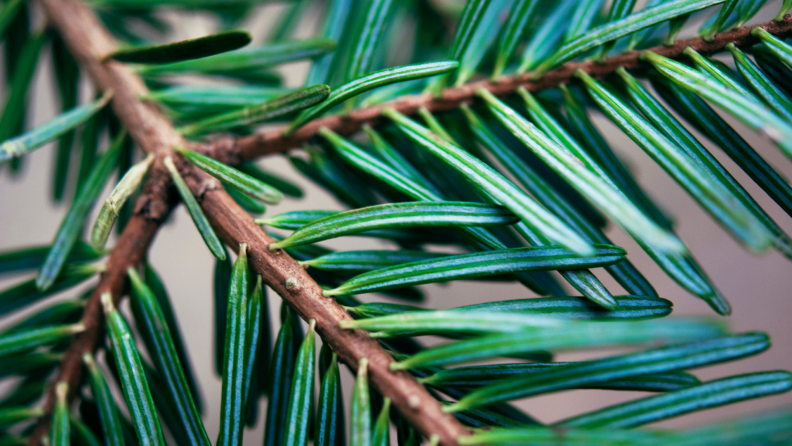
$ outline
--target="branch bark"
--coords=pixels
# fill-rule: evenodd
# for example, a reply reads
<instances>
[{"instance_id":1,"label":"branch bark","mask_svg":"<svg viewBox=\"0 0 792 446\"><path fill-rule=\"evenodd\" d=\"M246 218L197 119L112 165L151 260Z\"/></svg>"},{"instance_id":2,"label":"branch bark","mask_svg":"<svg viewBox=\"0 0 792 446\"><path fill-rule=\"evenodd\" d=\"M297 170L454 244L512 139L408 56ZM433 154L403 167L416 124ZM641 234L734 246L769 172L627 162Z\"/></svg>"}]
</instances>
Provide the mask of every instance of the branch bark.
<instances>
[{"instance_id":1,"label":"branch bark","mask_svg":"<svg viewBox=\"0 0 792 446\"><path fill-rule=\"evenodd\" d=\"M108 259L107 266L92 294L88 297L82 318L82 322L87 329L73 337L57 372L55 382L65 381L69 383L69 402L73 399L79 389L83 370L82 355L87 352L93 352L98 348L104 332L104 319L100 299L101 293L110 292L117 303L123 294L127 279L126 270L130 267L135 267L145 258L148 250L160 226L176 203L176 197L167 184L168 175L155 172L147 182L142 194L136 202L135 212L129 221ZM30 445L40 445L42 436L49 431L55 396L53 384L48 390L44 406L46 415L40 419L30 438Z\"/></svg>"},{"instance_id":2,"label":"branch bark","mask_svg":"<svg viewBox=\"0 0 792 446\"><path fill-rule=\"evenodd\" d=\"M466 84L457 88L446 88L440 98L426 94L417 96L406 96L385 104L354 110L345 117L336 115L319 118L309 122L288 137L282 136L282 128L239 138L222 138L199 146L203 152L225 163L233 165L268 154L283 152L298 147L316 135L320 128L326 127L342 135L349 135L358 131L366 124L374 125L379 122L383 108L392 108L408 116L416 113L422 106L433 112L456 109L463 103L472 103L479 88L483 88L498 96L504 96L512 93L522 86L532 92L555 87L572 81L575 70L581 69L596 78L602 78L614 72L620 67L632 70L646 68L648 64L640 60L640 50L609 57L604 63L595 61L568 63L546 73L540 80L532 81L529 73L513 76L505 76L496 81L485 80ZM679 40L672 46L658 46L646 50L674 59L682 59L684 50L689 47L704 55L720 52L729 42L741 47L753 45L758 40L749 33L755 27L762 27L773 35L782 36L788 34L792 28L792 16L787 14L781 22L772 21L743 27L718 34L711 43L702 38Z\"/></svg>"}]
</instances>

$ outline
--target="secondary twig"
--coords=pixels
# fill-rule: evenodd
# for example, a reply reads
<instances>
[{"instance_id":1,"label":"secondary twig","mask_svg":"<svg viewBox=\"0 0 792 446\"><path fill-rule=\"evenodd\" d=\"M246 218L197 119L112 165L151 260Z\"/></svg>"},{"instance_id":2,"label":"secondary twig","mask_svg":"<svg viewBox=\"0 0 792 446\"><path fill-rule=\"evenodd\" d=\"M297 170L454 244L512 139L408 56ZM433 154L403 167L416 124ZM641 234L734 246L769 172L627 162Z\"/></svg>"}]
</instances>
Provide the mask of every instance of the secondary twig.
<instances>
[{"instance_id":1,"label":"secondary twig","mask_svg":"<svg viewBox=\"0 0 792 446\"><path fill-rule=\"evenodd\" d=\"M349 135L358 131L366 124L376 124L384 107L392 108L406 115L412 115L422 106L433 112L454 109L463 103L472 103L477 89L484 88L499 96L509 95L522 86L532 92L554 87L570 81L578 68L595 77L601 78L615 72L616 68L639 69L648 65L639 58L641 51L633 51L608 58L604 63L593 61L577 63L568 63L547 73L538 81L530 81L530 73L513 76L505 76L495 82L487 80L469 83L459 87L446 89L440 99L427 94L418 96L406 96L385 104L355 110L345 117L336 115L319 118L308 123L288 137L283 137L281 129L264 132L241 138L222 138L200 146L203 152L223 162L233 165L268 154L282 152L299 147L315 135L321 127L326 127L341 135ZM729 42L739 46L748 46L758 42L749 32L758 26L777 36L786 35L792 28L792 16L786 15L781 22L772 21L744 27L718 34L711 43L701 38L679 40L672 46L658 46L647 50L674 59L682 58L684 49L691 47L700 53L706 55L722 51Z\"/></svg>"},{"instance_id":2,"label":"secondary twig","mask_svg":"<svg viewBox=\"0 0 792 446\"><path fill-rule=\"evenodd\" d=\"M136 266L145 258L148 248L162 223L176 202L173 195L168 193L168 186L161 181L169 177L161 175L155 175L145 184L143 193L136 202L135 212L125 228L108 259L107 266L94 290L87 300L82 319L86 330L74 336L57 371L55 382L65 381L69 383L69 402L73 399L79 389L82 373L82 357L85 352L94 352L99 345L103 331L103 313L99 298L104 292L110 292L117 300L123 294L127 278L126 273L127 268ZM41 418L30 438L30 445L38 445L42 436L48 432L51 419L48 415ZM45 402L45 414L51 414L55 401L54 386L50 387Z\"/></svg>"}]
</instances>

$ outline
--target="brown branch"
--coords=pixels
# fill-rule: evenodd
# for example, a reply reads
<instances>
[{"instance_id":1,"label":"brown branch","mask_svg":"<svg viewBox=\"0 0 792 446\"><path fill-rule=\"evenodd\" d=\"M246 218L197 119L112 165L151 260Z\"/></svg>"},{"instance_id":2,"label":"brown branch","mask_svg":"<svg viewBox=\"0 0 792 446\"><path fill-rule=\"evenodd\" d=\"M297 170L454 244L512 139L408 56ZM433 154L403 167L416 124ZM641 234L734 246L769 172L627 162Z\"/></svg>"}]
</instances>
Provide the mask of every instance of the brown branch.
<instances>
[{"instance_id":1,"label":"brown branch","mask_svg":"<svg viewBox=\"0 0 792 446\"><path fill-rule=\"evenodd\" d=\"M108 267L95 291L91 296L83 318L88 330L73 338L58 372L58 380L67 380L71 385L70 402L79 384L82 368L81 354L96 349L100 337L103 318L98 299L102 292L110 291L116 300L121 299L126 281L126 269L139 263L144 257L161 220L172 207L171 182L162 165L163 157L172 153L172 147L187 144L153 104L146 104L137 99L147 91L140 78L118 62L99 63L100 57L116 49L115 41L99 22L93 12L78 0L41 0L49 20L61 35L78 62L91 78L99 90L113 90L115 94L112 103L114 112L133 139L145 152L158 154L146 193L137 204L137 211L122 235L108 262ZM323 297L320 289L299 264L284 253L272 254L265 248L271 242L263 231L223 190L216 187L217 181L176 157L180 170L192 191L201 201L217 232L234 248L243 241L250 245L251 263L263 276L266 283L288 301L303 318L317 320L317 330L347 364L356 367L360 359L368 358L371 365L369 374L373 385L384 395L390 397L403 416L425 436L439 435L443 445L456 445L456 438L468 432L453 416L442 413L440 404L410 374L389 372L388 364L393 360L381 346L362 332L340 331L338 322L352 319L334 300ZM49 429L50 415L53 404L53 395L50 391L45 405L46 415L41 418L30 440L30 445L38 445ZM286 278L296 278L299 286L286 289Z\"/></svg>"},{"instance_id":2,"label":"brown branch","mask_svg":"<svg viewBox=\"0 0 792 446\"><path fill-rule=\"evenodd\" d=\"M316 135L320 128L326 127L341 135L349 135L359 131L366 124L375 124L379 121L383 107L392 108L406 115L413 115L423 106L433 112L458 108L463 103L472 102L478 89L483 88L499 96L504 96L515 92L520 86L534 92L570 82L576 69L580 69L597 78L602 78L614 72L620 67L628 69L639 69L647 67L646 63L640 60L640 50L609 57L605 62L590 61L568 63L546 73L540 80L532 81L529 73L513 76L505 76L495 82L487 80L469 83L459 87L446 89L440 99L427 94L418 96L404 96L386 104L368 107L352 111L347 118L337 115L319 118L309 122L289 137L283 137L282 128L237 139L223 138L201 145L201 150L220 161L233 165L268 154L282 152L298 147ZM702 38L679 40L672 46L658 46L647 50L674 59L680 59L688 46L705 55L721 52L729 42L742 47L755 44L758 40L749 33L757 25L776 35L784 35L792 31L792 16L786 15L781 23L774 21L748 26L718 34L712 42L707 42Z\"/></svg>"},{"instance_id":3,"label":"brown branch","mask_svg":"<svg viewBox=\"0 0 792 446\"><path fill-rule=\"evenodd\" d=\"M103 315L99 298L103 292L111 292L117 304L123 294L126 283L126 270L139 264L144 258L160 224L177 202L172 192L170 179L161 163L162 155L171 153L171 147L185 142L154 105L141 103L137 98L147 90L141 79L122 64L114 61L100 63L99 58L117 48L116 43L91 10L77 0L40 0L49 22L59 32L71 53L92 80L99 91L113 90L114 94L111 106L133 139L145 152L158 154L158 158L152 169L152 174L144 187L143 195L137 200L135 212L120 237L109 258L107 267L94 291L88 299L82 321L88 329L73 338L58 369L55 382L66 380L69 384L69 402L75 397L82 375L82 354L96 350L103 333ZM39 445L43 436L49 431L50 415L55 399L53 386L50 387L45 403L45 415L40 420L30 438L30 445ZM179 168L190 169L187 164L181 163Z\"/></svg>"},{"instance_id":4,"label":"brown branch","mask_svg":"<svg viewBox=\"0 0 792 446\"><path fill-rule=\"evenodd\" d=\"M96 351L103 332L103 314L100 302L100 295L106 292L112 293L117 302L123 294L126 281L126 270L139 264L146 256L149 247L160 225L165 219L176 201L163 179L168 179L166 175L156 174L146 183L142 194L136 202L135 212L126 226L108 259L107 267L94 290L87 300L82 319L87 329L73 337L57 372L55 382L65 381L69 383L69 402L75 397L81 381L82 371L82 357L84 353ZM51 416L43 416L30 438L30 445L38 445L42 436L49 431ZM45 403L45 413L50 415L55 401L54 386L50 386Z\"/></svg>"},{"instance_id":5,"label":"brown branch","mask_svg":"<svg viewBox=\"0 0 792 446\"><path fill-rule=\"evenodd\" d=\"M148 92L141 78L121 63L112 60L101 62L101 58L115 50L117 45L114 39L99 21L94 12L79 1L71 0L39 0L45 10L49 22L60 34L69 50L81 67L89 76L99 91L113 90L114 94L112 105L113 110L119 118L123 117L123 123L133 139L145 152L159 154L169 153L174 145L183 144L183 139L173 128L169 121L161 114L156 104L147 104L137 100L139 96Z\"/></svg>"}]
</instances>

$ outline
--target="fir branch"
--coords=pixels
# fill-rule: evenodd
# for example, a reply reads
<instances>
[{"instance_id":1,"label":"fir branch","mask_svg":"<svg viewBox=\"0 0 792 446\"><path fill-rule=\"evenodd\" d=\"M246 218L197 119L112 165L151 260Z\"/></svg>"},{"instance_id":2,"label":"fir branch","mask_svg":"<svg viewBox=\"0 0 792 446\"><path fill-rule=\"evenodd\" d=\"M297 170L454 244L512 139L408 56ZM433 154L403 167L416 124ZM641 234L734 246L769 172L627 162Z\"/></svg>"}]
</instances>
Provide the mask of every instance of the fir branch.
<instances>
[{"instance_id":1,"label":"fir branch","mask_svg":"<svg viewBox=\"0 0 792 446\"><path fill-rule=\"evenodd\" d=\"M86 330L74 337L58 372L56 382L67 381L70 389L77 389L80 382L83 353L95 350L101 338L103 320L99 296L106 291L119 300L126 284L126 269L141 263L161 222L177 202L169 176L162 166L162 159L172 154L172 147L188 145L154 104L141 102L138 98L148 93L141 79L121 63L114 61L101 62L103 56L117 50L117 44L93 13L78 0L41 0L48 17L75 58L101 91L114 91L113 110L141 149L158 157L135 212L110 256L107 269L89 300L83 318ZM354 367L364 358L369 359L371 380L383 395L389 397L409 422L427 436L439 436L441 444L456 444L456 438L468 432L451 416L443 413L438 402L418 383L404 372L394 373L388 369L392 359L376 341L359 331L341 331L338 323L352 319L334 300L323 297L321 289L297 262L281 251L273 253L266 248L272 241L234 201L212 180L179 157L175 157L179 169L213 225L225 242L235 247L241 242L248 243L251 264L278 293L305 319L316 318L318 331L344 361ZM639 50L611 57L604 62L569 63L547 73L540 80L532 81L529 74L501 78L496 81L481 81L443 90L440 98L427 95L403 97L385 105L407 115L413 114L423 107L432 112L452 109L472 101L478 89L483 88L497 95L507 95L522 87L534 92L569 82L579 68L594 77L604 77L620 68L637 69L644 67ZM385 106L375 106L353 111L347 117L333 116L313 120L286 139L279 130L238 139L224 138L196 147L218 160L231 165L269 153L281 152L298 146L312 137L324 126L340 134L353 134L364 125L376 122ZM717 35L709 43L702 38L678 41L672 46L654 47L651 51L669 58L680 58L687 46L704 55L722 51L726 45L747 46L756 42L750 31L758 25L777 37L792 30L792 17L786 15L782 21L744 27ZM31 438L31 444L38 444L48 430L55 399L51 388L45 407L45 413Z\"/></svg>"}]
</instances>

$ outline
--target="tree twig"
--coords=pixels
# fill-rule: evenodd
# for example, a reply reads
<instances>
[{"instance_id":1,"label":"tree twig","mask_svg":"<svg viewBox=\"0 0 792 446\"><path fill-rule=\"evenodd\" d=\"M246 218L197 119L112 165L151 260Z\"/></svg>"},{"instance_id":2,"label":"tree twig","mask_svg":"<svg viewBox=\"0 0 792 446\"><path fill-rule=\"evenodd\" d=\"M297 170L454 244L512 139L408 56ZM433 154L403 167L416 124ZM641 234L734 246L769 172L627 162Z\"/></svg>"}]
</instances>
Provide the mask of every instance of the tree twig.
<instances>
[{"instance_id":1,"label":"tree twig","mask_svg":"<svg viewBox=\"0 0 792 446\"><path fill-rule=\"evenodd\" d=\"M176 201L163 179L168 180L167 176L160 174L154 174L144 187L144 191L137 201L134 214L130 219L108 258L107 266L94 290L87 300L82 319L86 329L73 337L57 372L55 382L65 381L69 383L69 402L73 399L79 388L83 368L82 357L85 352L94 352L99 345L103 331L104 319L100 301L101 293L110 292L117 302L123 294L127 279L126 270L137 265L144 259L160 225L165 219ZM30 445L39 445L41 437L49 431L52 410L55 402L54 385L48 389L44 408L47 415L41 418L30 438Z\"/></svg>"},{"instance_id":2,"label":"tree twig","mask_svg":"<svg viewBox=\"0 0 792 446\"><path fill-rule=\"evenodd\" d=\"M487 80L469 83L458 87L445 89L440 99L429 95L405 96L388 103L355 110L345 117L336 115L319 118L309 122L288 137L282 136L282 128L239 138L221 138L199 146L203 152L222 162L233 165L268 154L282 152L298 147L316 135L320 128L326 127L342 135L349 135L359 131L366 124L375 124L379 121L383 107L392 108L406 115L414 114L423 106L432 112L456 109L463 103L472 103L478 88L484 88L499 96L504 96L514 92L521 86L531 91L547 89L569 82L578 68L598 79L615 72L620 66L629 69L641 69L648 65L639 59L641 51L636 50L611 57L604 62L593 61L568 63L548 72L539 81L532 81L529 73L513 76L505 76L495 82ZM758 40L749 33L753 28L758 26L777 36L782 36L792 31L792 16L786 15L781 22L772 21L755 25L746 26L716 35L713 41L708 42L701 38L676 41L672 46L657 46L646 50L674 59L683 58L683 52L688 46L705 55L721 52L729 42L741 47L753 45Z\"/></svg>"},{"instance_id":3,"label":"tree twig","mask_svg":"<svg viewBox=\"0 0 792 446\"><path fill-rule=\"evenodd\" d=\"M72 55L89 76L99 91L113 90L114 94L111 106L135 142L146 152L159 155L143 193L136 203L136 210L109 257L107 267L94 291L88 299L82 320L87 330L74 336L56 373L56 381L69 381L68 401L72 401L78 389L82 374L82 354L97 349L103 330L103 315L99 298L103 292L111 292L117 303L123 294L126 283L126 269L137 265L143 260L159 226L176 202L170 179L161 163L162 155L169 154L174 146L185 142L155 105L141 103L137 98L147 90L142 80L123 64L113 61L99 62L102 56L114 50L117 46L113 38L101 24L93 12L78 0L40 0L49 22L59 32ZM52 387L45 401L45 413L30 436L30 445L38 445L49 430L51 412L55 400ZM183 161L179 168L190 169Z\"/></svg>"}]
</instances>

